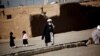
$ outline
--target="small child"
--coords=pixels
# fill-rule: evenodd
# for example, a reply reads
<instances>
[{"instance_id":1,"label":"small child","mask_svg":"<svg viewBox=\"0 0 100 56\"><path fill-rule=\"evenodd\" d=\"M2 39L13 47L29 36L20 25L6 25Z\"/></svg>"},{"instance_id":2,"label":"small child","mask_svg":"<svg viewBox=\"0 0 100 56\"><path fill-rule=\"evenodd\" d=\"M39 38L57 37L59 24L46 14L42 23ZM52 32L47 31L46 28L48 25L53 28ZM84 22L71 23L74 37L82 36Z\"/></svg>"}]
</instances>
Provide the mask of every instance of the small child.
<instances>
[{"instance_id":1,"label":"small child","mask_svg":"<svg viewBox=\"0 0 100 56\"><path fill-rule=\"evenodd\" d=\"M28 37L26 33L26 31L24 31L22 32L23 36L22 34L23 42L23 46L26 46L27 48L28 44Z\"/></svg>"},{"instance_id":2,"label":"small child","mask_svg":"<svg viewBox=\"0 0 100 56\"><path fill-rule=\"evenodd\" d=\"M13 36L13 32L10 32L10 47L12 48L16 48L14 41L15 37Z\"/></svg>"}]
</instances>

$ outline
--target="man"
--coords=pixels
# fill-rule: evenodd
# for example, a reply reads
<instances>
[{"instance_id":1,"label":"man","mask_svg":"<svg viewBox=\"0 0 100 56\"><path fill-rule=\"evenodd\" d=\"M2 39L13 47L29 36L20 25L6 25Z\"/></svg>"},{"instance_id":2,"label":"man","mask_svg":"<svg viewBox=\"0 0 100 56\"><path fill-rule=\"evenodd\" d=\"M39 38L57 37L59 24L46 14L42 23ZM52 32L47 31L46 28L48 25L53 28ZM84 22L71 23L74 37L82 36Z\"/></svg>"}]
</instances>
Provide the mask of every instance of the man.
<instances>
[{"instance_id":1,"label":"man","mask_svg":"<svg viewBox=\"0 0 100 56\"><path fill-rule=\"evenodd\" d=\"M52 45L54 44L54 30L54 26L52 22L52 19L47 19L47 22L44 28L43 34L42 37L42 41L45 37L45 45L48 46L48 43L53 42ZM52 39L53 41L51 41Z\"/></svg>"}]
</instances>

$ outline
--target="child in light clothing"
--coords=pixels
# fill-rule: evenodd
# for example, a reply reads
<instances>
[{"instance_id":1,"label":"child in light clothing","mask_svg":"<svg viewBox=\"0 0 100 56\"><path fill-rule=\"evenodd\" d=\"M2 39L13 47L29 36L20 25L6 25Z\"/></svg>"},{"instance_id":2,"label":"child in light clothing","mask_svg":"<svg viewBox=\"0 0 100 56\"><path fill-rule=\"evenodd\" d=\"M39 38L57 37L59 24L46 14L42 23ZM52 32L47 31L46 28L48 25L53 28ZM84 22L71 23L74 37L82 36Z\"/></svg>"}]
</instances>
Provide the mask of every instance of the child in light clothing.
<instances>
[{"instance_id":1,"label":"child in light clothing","mask_svg":"<svg viewBox=\"0 0 100 56\"><path fill-rule=\"evenodd\" d=\"M26 31L21 32L23 33L23 37L22 35L23 41L23 46L28 46L28 37L26 33Z\"/></svg>"}]
</instances>

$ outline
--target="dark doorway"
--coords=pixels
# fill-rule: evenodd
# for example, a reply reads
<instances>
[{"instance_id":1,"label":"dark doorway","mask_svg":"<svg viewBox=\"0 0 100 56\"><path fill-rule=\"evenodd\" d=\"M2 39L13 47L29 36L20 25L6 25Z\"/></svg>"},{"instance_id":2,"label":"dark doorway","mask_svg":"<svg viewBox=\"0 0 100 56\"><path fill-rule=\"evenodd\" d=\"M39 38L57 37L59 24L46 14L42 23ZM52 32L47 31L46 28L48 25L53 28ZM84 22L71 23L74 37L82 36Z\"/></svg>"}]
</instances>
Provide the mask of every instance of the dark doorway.
<instances>
[{"instance_id":1,"label":"dark doorway","mask_svg":"<svg viewBox=\"0 0 100 56\"><path fill-rule=\"evenodd\" d=\"M37 36L42 35L43 30L45 22L46 22L46 19L44 18L45 17L39 14L37 15L31 15L30 17L30 21L31 27L32 37L33 37Z\"/></svg>"}]
</instances>

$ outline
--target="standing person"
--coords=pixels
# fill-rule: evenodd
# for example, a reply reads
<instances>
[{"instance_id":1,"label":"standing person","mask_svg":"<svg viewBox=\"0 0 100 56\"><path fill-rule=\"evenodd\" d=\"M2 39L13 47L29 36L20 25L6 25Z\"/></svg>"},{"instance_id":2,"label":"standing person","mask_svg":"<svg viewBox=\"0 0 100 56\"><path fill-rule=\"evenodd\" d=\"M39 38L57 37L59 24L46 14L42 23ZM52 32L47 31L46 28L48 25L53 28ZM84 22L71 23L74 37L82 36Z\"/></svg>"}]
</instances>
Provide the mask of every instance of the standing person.
<instances>
[{"instance_id":1,"label":"standing person","mask_svg":"<svg viewBox=\"0 0 100 56\"><path fill-rule=\"evenodd\" d=\"M16 48L14 41L15 37L13 36L13 32L10 32L10 47L12 48Z\"/></svg>"},{"instance_id":2,"label":"standing person","mask_svg":"<svg viewBox=\"0 0 100 56\"><path fill-rule=\"evenodd\" d=\"M22 34L23 42L23 46L28 46L28 37L26 33L26 31L24 31L22 32L23 36Z\"/></svg>"},{"instance_id":3,"label":"standing person","mask_svg":"<svg viewBox=\"0 0 100 56\"><path fill-rule=\"evenodd\" d=\"M45 24L44 31L43 30L42 41L45 38L45 45L48 46L48 43L51 42L52 38L53 38L53 40L54 40L54 26L52 22L52 19L47 19L47 22L46 25ZM53 43L52 43L52 46L54 44L54 41L52 41ZM51 37L53 37L51 38Z\"/></svg>"}]
</instances>

